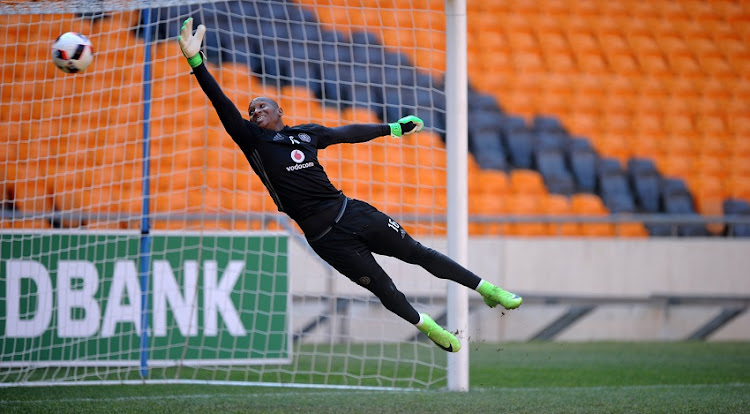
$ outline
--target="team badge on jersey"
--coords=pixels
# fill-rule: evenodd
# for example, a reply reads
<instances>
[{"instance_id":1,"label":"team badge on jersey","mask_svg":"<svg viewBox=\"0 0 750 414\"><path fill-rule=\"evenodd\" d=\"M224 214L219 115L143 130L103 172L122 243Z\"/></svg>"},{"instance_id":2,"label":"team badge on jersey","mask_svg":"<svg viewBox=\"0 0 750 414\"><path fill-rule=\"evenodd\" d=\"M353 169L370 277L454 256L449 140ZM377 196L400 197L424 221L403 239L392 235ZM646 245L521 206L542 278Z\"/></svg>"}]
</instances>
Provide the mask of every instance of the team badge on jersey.
<instances>
[{"instance_id":1,"label":"team badge on jersey","mask_svg":"<svg viewBox=\"0 0 750 414\"><path fill-rule=\"evenodd\" d=\"M291 159L298 164L303 162L305 159L305 154L301 151L296 149L291 152Z\"/></svg>"},{"instance_id":2,"label":"team badge on jersey","mask_svg":"<svg viewBox=\"0 0 750 414\"><path fill-rule=\"evenodd\" d=\"M308 135L304 133L300 133L299 135L298 133L298 137L302 142L309 143L311 142L311 137Z\"/></svg>"}]
</instances>

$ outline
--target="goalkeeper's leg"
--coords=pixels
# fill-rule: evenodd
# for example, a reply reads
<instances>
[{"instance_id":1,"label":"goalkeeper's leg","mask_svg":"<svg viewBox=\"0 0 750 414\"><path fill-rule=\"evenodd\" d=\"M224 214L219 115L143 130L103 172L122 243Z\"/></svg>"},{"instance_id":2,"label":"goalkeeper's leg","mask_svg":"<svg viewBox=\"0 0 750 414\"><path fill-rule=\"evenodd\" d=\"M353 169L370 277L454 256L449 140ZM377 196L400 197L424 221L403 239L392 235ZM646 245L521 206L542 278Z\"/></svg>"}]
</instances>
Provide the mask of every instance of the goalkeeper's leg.
<instances>
[{"instance_id":1,"label":"goalkeeper's leg","mask_svg":"<svg viewBox=\"0 0 750 414\"><path fill-rule=\"evenodd\" d=\"M479 277L447 256L416 241L402 228L385 214L378 212L382 216L379 225L370 225L364 235L372 252L397 258L411 264L419 265L435 276L442 279L451 280L478 292L483 298L486 304L494 309L498 304L507 309L515 309L521 305L522 300L520 296L502 289ZM394 226L398 226L398 231L394 231Z\"/></svg>"},{"instance_id":2,"label":"goalkeeper's leg","mask_svg":"<svg viewBox=\"0 0 750 414\"><path fill-rule=\"evenodd\" d=\"M449 352L457 352L460 348L460 343L454 335L440 326L426 314L419 314L408 301L403 293L399 291L391 279L377 262L366 246L361 241L338 229L332 229L323 239L309 243L316 253L338 271L356 283L373 293L387 309L414 325L439 347Z\"/></svg>"},{"instance_id":3,"label":"goalkeeper's leg","mask_svg":"<svg viewBox=\"0 0 750 414\"><path fill-rule=\"evenodd\" d=\"M400 316L414 325L439 347L444 350L450 352L458 352L460 349L460 343L454 334L448 331L438 324L428 315L424 313L417 314L417 319L415 323L414 315L416 311L408 301L403 293L399 291L390 278L384 271L366 285L363 285L380 299L381 303L388 309Z\"/></svg>"}]
</instances>

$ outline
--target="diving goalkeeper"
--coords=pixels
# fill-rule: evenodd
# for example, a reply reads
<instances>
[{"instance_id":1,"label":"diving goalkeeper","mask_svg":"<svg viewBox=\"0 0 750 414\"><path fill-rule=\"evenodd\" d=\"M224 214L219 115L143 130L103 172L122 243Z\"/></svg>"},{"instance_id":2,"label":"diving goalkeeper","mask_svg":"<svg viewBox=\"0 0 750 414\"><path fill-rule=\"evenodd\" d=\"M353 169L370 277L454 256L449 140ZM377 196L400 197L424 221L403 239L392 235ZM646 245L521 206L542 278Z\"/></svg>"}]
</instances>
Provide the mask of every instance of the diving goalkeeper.
<instances>
[{"instance_id":1,"label":"diving goalkeeper","mask_svg":"<svg viewBox=\"0 0 750 414\"><path fill-rule=\"evenodd\" d=\"M399 223L366 202L349 198L333 186L317 158L317 151L334 144L366 142L387 135L398 137L420 131L424 124L416 116L407 116L394 123L349 125L332 128L314 124L286 126L282 118L284 111L275 101L266 97L255 97L249 105L249 120L244 119L207 69L200 48L206 28L200 24L193 35L193 18L188 18L182 26L178 42L202 89L213 105L226 131L243 152L252 168L267 189L279 210L296 221L314 251L331 266L354 282L372 292L386 308L415 326L441 348L450 352L459 352L460 344L457 338L424 313L418 313L377 262L372 253L394 257L411 264L419 265L438 278L451 280L478 292L490 307L501 305L508 310L521 306L522 298L489 283L446 256L415 241Z\"/></svg>"}]
</instances>

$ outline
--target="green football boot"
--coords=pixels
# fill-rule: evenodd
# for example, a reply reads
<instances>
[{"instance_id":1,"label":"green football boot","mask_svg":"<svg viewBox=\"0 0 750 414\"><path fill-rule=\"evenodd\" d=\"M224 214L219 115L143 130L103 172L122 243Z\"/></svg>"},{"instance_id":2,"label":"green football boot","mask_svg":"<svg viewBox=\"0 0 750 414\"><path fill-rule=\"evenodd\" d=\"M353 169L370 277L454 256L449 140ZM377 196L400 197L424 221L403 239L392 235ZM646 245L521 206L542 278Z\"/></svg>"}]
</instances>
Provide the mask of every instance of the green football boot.
<instances>
[{"instance_id":1,"label":"green football boot","mask_svg":"<svg viewBox=\"0 0 750 414\"><path fill-rule=\"evenodd\" d=\"M508 310L518 308L522 303L522 297L511 292L502 289L484 280L478 291L482 296L485 302L489 307L494 308L499 304Z\"/></svg>"},{"instance_id":2,"label":"green football boot","mask_svg":"<svg viewBox=\"0 0 750 414\"><path fill-rule=\"evenodd\" d=\"M455 335L446 330L434 321L429 315L423 313L421 314L422 320L422 325L417 327L419 330L427 335L437 346L446 351L451 352L458 352L460 348L460 344Z\"/></svg>"}]
</instances>

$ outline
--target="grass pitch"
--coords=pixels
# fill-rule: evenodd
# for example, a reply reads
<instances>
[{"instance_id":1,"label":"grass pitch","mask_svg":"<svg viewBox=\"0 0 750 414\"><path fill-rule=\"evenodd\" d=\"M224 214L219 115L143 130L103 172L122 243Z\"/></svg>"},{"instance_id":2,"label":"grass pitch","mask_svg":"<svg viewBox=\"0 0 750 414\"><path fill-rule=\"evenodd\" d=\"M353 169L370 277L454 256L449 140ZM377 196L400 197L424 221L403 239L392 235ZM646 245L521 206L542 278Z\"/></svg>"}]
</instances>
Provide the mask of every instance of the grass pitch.
<instances>
[{"instance_id":1,"label":"grass pitch","mask_svg":"<svg viewBox=\"0 0 750 414\"><path fill-rule=\"evenodd\" d=\"M426 391L379 391L210 385L133 385L0 388L0 413L77 413L96 412L119 413L390 413L573 413L750 413L750 343L716 343L694 342L662 343L584 343L533 342L501 344L472 344L471 349L470 392Z\"/></svg>"}]
</instances>

